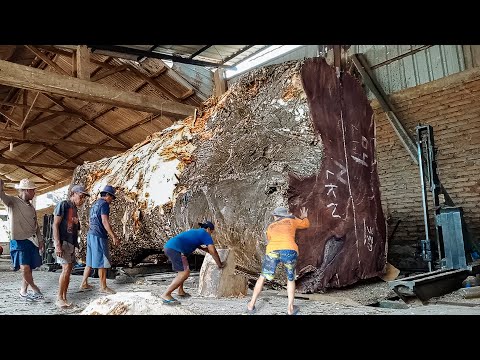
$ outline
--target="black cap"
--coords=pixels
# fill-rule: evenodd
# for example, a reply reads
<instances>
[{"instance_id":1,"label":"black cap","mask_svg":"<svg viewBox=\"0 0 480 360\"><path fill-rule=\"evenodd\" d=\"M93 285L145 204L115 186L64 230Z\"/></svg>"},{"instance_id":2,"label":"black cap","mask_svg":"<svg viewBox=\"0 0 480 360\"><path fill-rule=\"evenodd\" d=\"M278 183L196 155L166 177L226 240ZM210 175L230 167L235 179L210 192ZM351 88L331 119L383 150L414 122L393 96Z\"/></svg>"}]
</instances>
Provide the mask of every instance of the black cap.
<instances>
[{"instance_id":1,"label":"black cap","mask_svg":"<svg viewBox=\"0 0 480 360\"><path fill-rule=\"evenodd\" d=\"M201 228L211 228L209 229L214 230L214 226L212 222L210 221L206 221L202 223L198 223Z\"/></svg>"}]
</instances>

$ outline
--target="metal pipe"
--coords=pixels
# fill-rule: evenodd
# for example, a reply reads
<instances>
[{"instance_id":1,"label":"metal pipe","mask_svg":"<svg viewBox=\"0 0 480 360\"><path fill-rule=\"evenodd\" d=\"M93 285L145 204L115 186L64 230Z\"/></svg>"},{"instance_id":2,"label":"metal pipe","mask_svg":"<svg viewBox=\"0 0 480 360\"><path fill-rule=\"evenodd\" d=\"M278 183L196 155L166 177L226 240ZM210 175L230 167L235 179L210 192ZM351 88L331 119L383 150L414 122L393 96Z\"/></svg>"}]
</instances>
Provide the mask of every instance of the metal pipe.
<instances>
[{"instance_id":1,"label":"metal pipe","mask_svg":"<svg viewBox=\"0 0 480 360\"><path fill-rule=\"evenodd\" d=\"M417 151L419 168L421 185L422 193L422 200L424 220L425 230L425 237L427 242L430 242L429 229L428 204L427 203L427 195L425 187L424 172L424 163L422 159L422 138L421 133L419 128L417 128ZM429 271L432 271L432 266L431 261L428 261L428 265ZM424 251L426 250L422 249Z\"/></svg>"}]
</instances>

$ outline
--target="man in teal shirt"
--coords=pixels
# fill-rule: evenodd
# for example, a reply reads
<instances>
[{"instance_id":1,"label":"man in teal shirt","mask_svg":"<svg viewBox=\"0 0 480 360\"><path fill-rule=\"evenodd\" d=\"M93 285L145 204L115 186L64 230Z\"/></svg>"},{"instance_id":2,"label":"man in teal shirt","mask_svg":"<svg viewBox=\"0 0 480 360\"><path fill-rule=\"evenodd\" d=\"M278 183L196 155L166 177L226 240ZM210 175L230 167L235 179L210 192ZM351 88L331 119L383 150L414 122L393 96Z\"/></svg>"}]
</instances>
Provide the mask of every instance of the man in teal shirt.
<instances>
[{"instance_id":1,"label":"man in teal shirt","mask_svg":"<svg viewBox=\"0 0 480 360\"><path fill-rule=\"evenodd\" d=\"M190 271L187 256L198 248L209 253L213 258L220 269L226 265L221 261L212 239L211 235L214 230L213 222L207 221L203 223L199 223L200 228L188 230L177 235L168 240L164 246L164 252L172 263L172 269L177 272L177 276L173 280L166 290L161 296L164 304L172 305L181 303L171 295L174 290L178 288L178 297L187 297L190 295L184 291L183 285L185 281L190 275ZM206 249L201 247L206 245Z\"/></svg>"}]
</instances>

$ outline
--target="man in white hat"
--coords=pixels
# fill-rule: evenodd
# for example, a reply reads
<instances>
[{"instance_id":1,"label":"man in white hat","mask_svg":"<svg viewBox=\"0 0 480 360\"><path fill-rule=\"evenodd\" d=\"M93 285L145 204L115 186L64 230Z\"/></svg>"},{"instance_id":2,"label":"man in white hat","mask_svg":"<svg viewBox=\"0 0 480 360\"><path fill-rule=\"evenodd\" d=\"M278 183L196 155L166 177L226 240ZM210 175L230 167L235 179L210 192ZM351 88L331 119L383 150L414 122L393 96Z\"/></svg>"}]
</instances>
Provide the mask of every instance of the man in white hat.
<instances>
[{"instance_id":1,"label":"man in white hat","mask_svg":"<svg viewBox=\"0 0 480 360\"><path fill-rule=\"evenodd\" d=\"M70 280L70 275L73 267L76 262L75 249L79 247L78 240L78 232L80 228L80 223L78 217L78 207L82 205L85 201L86 197L90 196L83 185L75 185L71 187L68 200L64 200L57 204L54 211L53 232L53 238L55 245L55 253L57 257L57 261L62 267L62 272L59 278L59 289L56 304L59 308L69 307L73 304L67 302L67 292Z\"/></svg>"},{"instance_id":2,"label":"man in white hat","mask_svg":"<svg viewBox=\"0 0 480 360\"><path fill-rule=\"evenodd\" d=\"M44 251L44 241L38 225L36 211L31 202L35 195L36 186L34 182L28 179L22 179L16 188L18 189L18 196L12 196L6 195L3 189L3 182L0 178L0 200L4 203L8 210L11 231L10 252L13 265L14 271L21 269L23 274L23 278L20 290L20 296L28 301L37 301L44 298L39 288L35 284L33 279L32 270L42 265L42 259L39 253ZM34 292L27 292L29 285Z\"/></svg>"}]
</instances>

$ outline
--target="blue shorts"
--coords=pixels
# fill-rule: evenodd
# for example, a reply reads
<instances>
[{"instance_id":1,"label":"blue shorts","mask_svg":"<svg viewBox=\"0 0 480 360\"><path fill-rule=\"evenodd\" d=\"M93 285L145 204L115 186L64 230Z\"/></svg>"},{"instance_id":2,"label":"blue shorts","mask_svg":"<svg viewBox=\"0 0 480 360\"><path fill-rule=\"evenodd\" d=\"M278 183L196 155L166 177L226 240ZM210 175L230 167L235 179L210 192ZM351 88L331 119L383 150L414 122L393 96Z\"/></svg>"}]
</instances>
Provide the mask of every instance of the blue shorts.
<instances>
[{"instance_id":1,"label":"blue shorts","mask_svg":"<svg viewBox=\"0 0 480 360\"><path fill-rule=\"evenodd\" d=\"M279 263L283 263L285 267L288 280L293 282L295 279L295 271L298 254L295 250L275 250L270 252L265 255L262 267L262 275L269 281L273 280L276 268Z\"/></svg>"},{"instance_id":2,"label":"blue shorts","mask_svg":"<svg viewBox=\"0 0 480 360\"><path fill-rule=\"evenodd\" d=\"M43 262L39 252L39 248L30 240L26 239L27 240L10 240L10 253L14 271L20 270L20 265L28 265L32 270L41 266Z\"/></svg>"},{"instance_id":3,"label":"blue shorts","mask_svg":"<svg viewBox=\"0 0 480 360\"><path fill-rule=\"evenodd\" d=\"M102 238L91 234L87 234L86 266L98 269L99 268L111 268L108 238Z\"/></svg>"},{"instance_id":4,"label":"blue shorts","mask_svg":"<svg viewBox=\"0 0 480 360\"><path fill-rule=\"evenodd\" d=\"M172 268L173 270L178 272L185 271L189 270L189 265L187 257L183 254L182 253L170 248L164 248L164 252L167 257L168 257L172 264Z\"/></svg>"}]
</instances>

